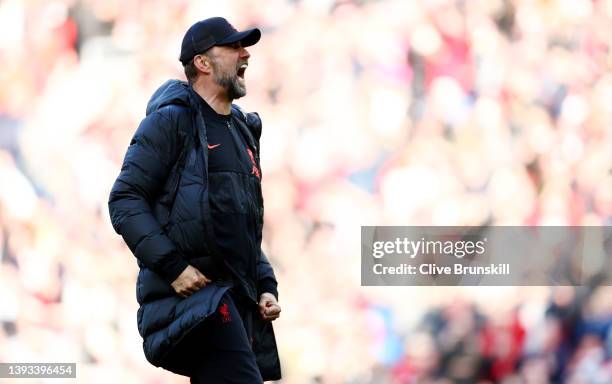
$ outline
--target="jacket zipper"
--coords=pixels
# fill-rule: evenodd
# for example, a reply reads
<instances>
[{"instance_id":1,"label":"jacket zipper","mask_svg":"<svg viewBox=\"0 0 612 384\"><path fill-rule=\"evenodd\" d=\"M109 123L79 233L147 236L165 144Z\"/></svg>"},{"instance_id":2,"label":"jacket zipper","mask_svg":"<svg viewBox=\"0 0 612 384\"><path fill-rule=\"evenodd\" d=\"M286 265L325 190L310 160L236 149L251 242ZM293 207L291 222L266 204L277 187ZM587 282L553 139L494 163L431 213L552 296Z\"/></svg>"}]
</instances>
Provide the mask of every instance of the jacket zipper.
<instances>
[{"instance_id":1,"label":"jacket zipper","mask_svg":"<svg viewBox=\"0 0 612 384\"><path fill-rule=\"evenodd\" d=\"M205 180L205 188L209 188L208 175L208 151L206 139L198 123L196 121L196 133L202 147L204 160L204 171L206 175ZM200 206L202 219L205 220L206 217L204 203L204 188L202 194L200 201ZM237 273L234 273L231 269L229 265L224 266L230 269L230 273L236 276L238 280L242 280ZM211 242L215 241L214 238L205 233L205 238ZM255 290L255 300L252 301L258 306L258 300L257 293ZM201 119L204 125L203 117L199 113L195 119ZM229 129L231 129L230 122L225 122ZM217 246L213 244L210 244L208 248ZM206 225L204 223L204 230L207 231ZM211 253L215 250L210 249ZM213 261L217 258L213 257ZM216 255L219 257L221 255Z\"/></svg>"}]
</instances>

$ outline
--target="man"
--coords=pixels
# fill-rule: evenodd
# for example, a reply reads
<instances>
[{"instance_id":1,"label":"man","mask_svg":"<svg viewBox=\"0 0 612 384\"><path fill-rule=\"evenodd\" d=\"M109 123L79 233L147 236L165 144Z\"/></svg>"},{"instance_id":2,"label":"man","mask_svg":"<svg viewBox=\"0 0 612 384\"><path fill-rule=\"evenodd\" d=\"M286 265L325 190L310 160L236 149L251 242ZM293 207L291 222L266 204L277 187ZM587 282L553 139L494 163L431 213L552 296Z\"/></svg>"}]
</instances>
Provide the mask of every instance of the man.
<instances>
[{"instance_id":1,"label":"man","mask_svg":"<svg viewBox=\"0 0 612 384\"><path fill-rule=\"evenodd\" d=\"M169 80L155 92L147 107L147 114L130 142L121 171L110 193L109 208L113 227L123 238L137 259L140 270L137 283L138 325L147 359L154 365L190 377L192 383L259 383L280 378L280 364L271 322L280 315L276 280L271 266L261 249L263 210L259 156L260 119L256 113L243 113L232 101L246 94L245 75L250 55L245 48L258 42L262 33L257 29L239 32L223 18L215 17L195 23L184 35L180 56L189 83Z\"/></svg>"}]
</instances>

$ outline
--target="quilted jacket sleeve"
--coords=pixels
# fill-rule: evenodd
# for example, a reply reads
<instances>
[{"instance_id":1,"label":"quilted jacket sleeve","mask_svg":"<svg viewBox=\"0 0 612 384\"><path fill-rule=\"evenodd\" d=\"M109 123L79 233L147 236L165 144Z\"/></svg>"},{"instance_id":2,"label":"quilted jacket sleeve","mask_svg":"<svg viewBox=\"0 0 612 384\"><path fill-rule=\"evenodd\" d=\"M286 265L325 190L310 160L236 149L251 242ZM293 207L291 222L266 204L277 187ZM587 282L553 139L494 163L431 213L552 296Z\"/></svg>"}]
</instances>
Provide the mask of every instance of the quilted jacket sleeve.
<instances>
[{"instance_id":1,"label":"quilted jacket sleeve","mask_svg":"<svg viewBox=\"0 0 612 384\"><path fill-rule=\"evenodd\" d=\"M258 296L265 292L272 293L278 300L278 291L277 287L278 285L273 268L267 257L263 251L261 251L261 256L257 266L258 271ZM257 150L259 153L259 141L262 130L262 122L257 112L246 113L246 122L257 143Z\"/></svg>"},{"instance_id":2,"label":"quilted jacket sleeve","mask_svg":"<svg viewBox=\"0 0 612 384\"><path fill-rule=\"evenodd\" d=\"M258 296L265 292L271 293L278 299L277 281L272 267L267 257L262 250L260 259L258 265Z\"/></svg>"},{"instance_id":3,"label":"quilted jacket sleeve","mask_svg":"<svg viewBox=\"0 0 612 384\"><path fill-rule=\"evenodd\" d=\"M169 116L168 109L164 108L149 115L142 121L131 141L124 159L121 171L112 188L109 199L109 211L113 227L117 233L121 235L135 257L147 267L161 276L170 284L189 265L179 254L173 242L169 239L152 213L151 202L163 187L172 167L180 152L180 142L176 127Z\"/></svg>"}]
</instances>

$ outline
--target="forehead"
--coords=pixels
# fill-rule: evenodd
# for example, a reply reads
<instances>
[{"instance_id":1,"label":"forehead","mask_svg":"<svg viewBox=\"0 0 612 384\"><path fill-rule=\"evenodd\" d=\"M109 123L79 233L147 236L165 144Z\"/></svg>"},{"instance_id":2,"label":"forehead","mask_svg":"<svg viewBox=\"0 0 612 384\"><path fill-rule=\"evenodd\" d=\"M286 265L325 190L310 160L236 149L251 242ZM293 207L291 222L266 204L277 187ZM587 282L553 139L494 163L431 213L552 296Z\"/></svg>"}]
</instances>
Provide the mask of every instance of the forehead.
<instances>
[{"instance_id":1,"label":"forehead","mask_svg":"<svg viewBox=\"0 0 612 384\"><path fill-rule=\"evenodd\" d=\"M235 51L240 48L242 46L240 41L229 44L214 46L211 49L211 51L220 52L231 52Z\"/></svg>"}]
</instances>

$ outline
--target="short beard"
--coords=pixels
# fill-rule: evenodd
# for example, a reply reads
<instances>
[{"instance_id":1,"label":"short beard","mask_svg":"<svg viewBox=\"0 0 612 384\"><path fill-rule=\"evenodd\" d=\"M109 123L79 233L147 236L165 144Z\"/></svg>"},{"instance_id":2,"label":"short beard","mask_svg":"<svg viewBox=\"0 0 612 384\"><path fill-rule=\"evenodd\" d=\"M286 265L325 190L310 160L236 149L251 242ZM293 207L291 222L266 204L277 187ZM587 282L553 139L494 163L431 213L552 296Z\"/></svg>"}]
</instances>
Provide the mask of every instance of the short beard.
<instances>
[{"instance_id":1,"label":"short beard","mask_svg":"<svg viewBox=\"0 0 612 384\"><path fill-rule=\"evenodd\" d=\"M213 77L214 82L225 90L228 100L234 100L242 97L246 95L246 87L242 86L239 82L238 77L236 74L232 76L228 75L224 75L218 74L218 68L214 60L212 63L215 73Z\"/></svg>"}]
</instances>

